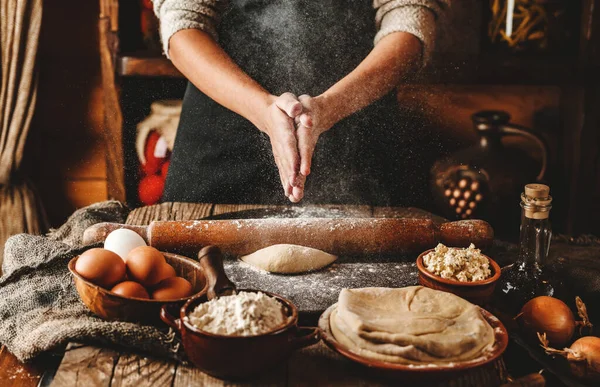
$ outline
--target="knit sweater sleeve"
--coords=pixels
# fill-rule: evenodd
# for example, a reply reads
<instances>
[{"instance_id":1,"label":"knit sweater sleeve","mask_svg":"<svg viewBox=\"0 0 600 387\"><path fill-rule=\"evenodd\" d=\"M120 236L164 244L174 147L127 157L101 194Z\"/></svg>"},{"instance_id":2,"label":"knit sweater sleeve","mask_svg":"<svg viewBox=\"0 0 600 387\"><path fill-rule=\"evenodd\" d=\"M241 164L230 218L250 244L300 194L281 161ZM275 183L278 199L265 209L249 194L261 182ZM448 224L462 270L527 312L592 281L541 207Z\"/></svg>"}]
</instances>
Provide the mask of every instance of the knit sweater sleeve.
<instances>
[{"instance_id":1,"label":"knit sweater sleeve","mask_svg":"<svg viewBox=\"0 0 600 387\"><path fill-rule=\"evenodd\" d=\"M373 42L376 44L384 37L394 32L406 32L412 34L421 41L423 49L422 57L425 64L428 61L434 48L435 42L437 24L441 22L444 16L449 10L451 0L373 0L373 6L376 10L376 26L378 31Z\"/></svg>"},{"instance_id":2,"label":"knit sweater sleeve","mask_svg":"<svg viewBox=\"0 0 600 387\"><path fill-rule=\"evenodd\" d=\"M160 23L160 35L164 53L168 58L169 46L169 41L173 34L184 29L198 29L210 34L216 41L217 37L217 26L220 20L222 12L227 5L227 0L153 0L154 11Z\"/></svg>"}]
</instances>

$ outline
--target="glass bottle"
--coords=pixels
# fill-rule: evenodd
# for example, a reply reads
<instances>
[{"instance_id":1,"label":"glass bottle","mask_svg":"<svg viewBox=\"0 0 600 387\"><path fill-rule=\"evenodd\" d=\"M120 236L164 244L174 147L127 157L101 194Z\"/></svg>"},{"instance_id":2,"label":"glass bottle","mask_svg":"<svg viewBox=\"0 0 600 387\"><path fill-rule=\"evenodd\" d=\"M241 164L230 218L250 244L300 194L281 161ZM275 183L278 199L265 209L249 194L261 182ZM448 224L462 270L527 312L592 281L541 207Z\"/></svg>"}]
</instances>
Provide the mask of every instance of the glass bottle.
<instances>
[{"instance_id":1,"label":"glass bottle","mask_svg":"<svg viewBox=\"0 0 600 387\"><path fill-rule=\"evenodd\" d=\"M503 268L501 277L495 291L495 299L496 307L505 313L514 316L518 314L524 304L532 298L544 295L562 298L563 286L557 275L547 263L548 255L552 233L549 217L552 202L552 198L549 194L549 187L542 184L527 184L521 196L521 220L519 254L516 262Z\"/></svg>"}]
</instances>

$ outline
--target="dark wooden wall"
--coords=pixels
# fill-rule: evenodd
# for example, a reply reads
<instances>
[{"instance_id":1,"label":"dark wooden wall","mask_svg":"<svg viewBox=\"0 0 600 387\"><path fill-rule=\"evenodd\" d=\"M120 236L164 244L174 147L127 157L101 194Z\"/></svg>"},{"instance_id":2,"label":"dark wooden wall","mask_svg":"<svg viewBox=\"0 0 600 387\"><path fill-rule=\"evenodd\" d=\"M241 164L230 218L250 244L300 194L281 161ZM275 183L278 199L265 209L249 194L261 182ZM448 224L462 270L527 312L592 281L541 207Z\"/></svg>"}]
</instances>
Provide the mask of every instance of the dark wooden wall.
<instances>
[{"instance_id":1,"label":"dark wooden wall","mask_svg":"<svg viewBox=\"0 0 600 387\"><path fill-rule=\"evenodd\" d=\"M97 22L98 18L98 1L65 0L55 1L46 0L44 4L44 12L39 55L40 74L37 104L25 155L25 171L38 187L52 226L59 225L75 209L107 198L106 183L106 166L102 136L102 94L98 48Z\"/></svg>"}]
</instances>

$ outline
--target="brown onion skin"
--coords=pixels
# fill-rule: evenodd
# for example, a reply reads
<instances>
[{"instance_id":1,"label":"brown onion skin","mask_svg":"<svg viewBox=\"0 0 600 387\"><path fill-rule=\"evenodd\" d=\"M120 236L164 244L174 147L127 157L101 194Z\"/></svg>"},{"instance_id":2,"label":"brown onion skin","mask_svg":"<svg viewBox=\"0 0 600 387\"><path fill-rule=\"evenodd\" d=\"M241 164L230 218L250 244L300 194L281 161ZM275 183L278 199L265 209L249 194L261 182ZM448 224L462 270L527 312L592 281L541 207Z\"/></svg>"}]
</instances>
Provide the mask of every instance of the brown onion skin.
<instances>
[{"instance_id":1,"label":"brown onion skin","mask_svg":"<svg viewBox=\"0 0 600 387\"><path fill-rule=\"evenodd\" d=\"M569 344L573 336L576 325L574 316L571 310L565 303L558 299L547 296L539 296L531 300L524 305L521 311L520 321L521 321L523 330L535 337L537 333L546 333L547 338L551 346L557 348L563 348Z\"/></svg>"},{"instance_id":2,"label":"brown onion skin","mask_svg":"<svg viewBox=\"0 0 600 387\"><path fill-rule=\"evenodd\" d=\"M571 345L570 349L581 357L577 358L575 354L571 353L567 356L572 373L579 378L590 381L600 381L600 338L592 336L586 336L577 340Z\"/></svg>"}]
</instances>

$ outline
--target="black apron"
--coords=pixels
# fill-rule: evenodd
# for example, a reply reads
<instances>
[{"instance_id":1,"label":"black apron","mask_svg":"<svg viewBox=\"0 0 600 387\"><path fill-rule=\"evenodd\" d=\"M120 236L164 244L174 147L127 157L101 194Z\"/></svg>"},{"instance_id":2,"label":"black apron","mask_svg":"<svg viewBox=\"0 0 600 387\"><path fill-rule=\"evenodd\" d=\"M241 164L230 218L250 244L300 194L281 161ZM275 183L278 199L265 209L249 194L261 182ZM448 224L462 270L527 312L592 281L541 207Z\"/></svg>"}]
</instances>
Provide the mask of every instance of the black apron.
<instances>
[{"instance_id":1,"label":"black apron","mask_svg":"<svg viewBox=\"0 0 600 387\"><path fill-rule=\"evenodd\" d=\"M295 0L278 1L264 0L232 0L230 7L224 14L219 30L220 44L239 66L272 94L277 95L287 92L317 96L353 70L371 51L376 30L374 20L375 13L369 0L323 0L317 1ZM394 205L419 205L424 197L427 174L418 158L419 135L400 118L395 92L390 94L359 112L341 121L321 136L316 147L310 175L307 181L303 203ZM181 117L162 201L278 204L288 202L284 195L268 138L247 120L216 103L189 83L184 97Z\"/></svg>"}]
</instances>

